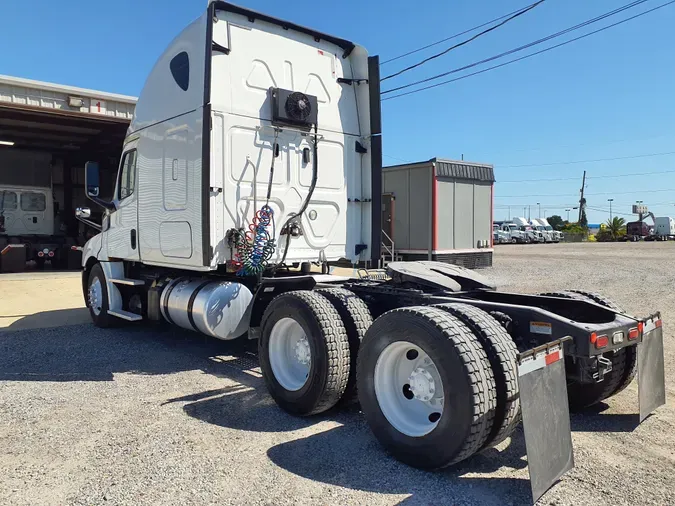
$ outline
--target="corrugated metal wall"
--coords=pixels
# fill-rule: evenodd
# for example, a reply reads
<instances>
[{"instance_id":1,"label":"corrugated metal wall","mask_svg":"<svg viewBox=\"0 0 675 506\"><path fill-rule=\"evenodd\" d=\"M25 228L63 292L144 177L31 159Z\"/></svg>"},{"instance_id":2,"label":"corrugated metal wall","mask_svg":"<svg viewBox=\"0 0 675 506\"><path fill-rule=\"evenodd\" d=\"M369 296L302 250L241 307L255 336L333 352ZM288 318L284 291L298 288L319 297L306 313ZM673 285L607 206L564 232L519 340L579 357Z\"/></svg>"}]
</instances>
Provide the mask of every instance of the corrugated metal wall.
<instances>
[{"instance_id":1,"label":"corrugated metal wall","mask_svg":"<svg viewBox=\"0 0 675 506\"><path fill-rule=\"evenodd\" d=\"M439 177L437 190L438 212L437 216L438 236L437 250L462 249L477 248L478 241L491 239L491 184L486 182L457 180L443 177Z\"/></svg>"},{"instance_id":2,"label":"corrugated metal wall","mask_svg":"<svg viewBox=\"0 0 675 506\"><path fill-rule=\"evenodd\" d=\"M427 167L407 168L388 170L383 173L383 193L390 193L395 195L394 214L394 240L396 249L428 249L430 242L430 236L431 166Z\"/></svg>"}]
</instances>

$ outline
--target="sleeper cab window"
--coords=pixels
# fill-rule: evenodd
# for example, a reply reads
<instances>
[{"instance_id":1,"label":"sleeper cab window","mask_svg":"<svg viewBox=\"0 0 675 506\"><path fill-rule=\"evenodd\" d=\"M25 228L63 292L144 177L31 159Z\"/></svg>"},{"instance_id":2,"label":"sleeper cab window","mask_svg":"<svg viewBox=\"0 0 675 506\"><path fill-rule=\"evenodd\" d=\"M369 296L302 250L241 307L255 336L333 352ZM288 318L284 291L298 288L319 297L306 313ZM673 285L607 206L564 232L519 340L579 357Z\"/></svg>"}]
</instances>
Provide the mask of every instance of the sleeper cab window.
<instances>
[{"instance_id":1,"label":"sleeper cab window","mask_svg":"<svg viewBox=\"0 0 675 506\"><path fill-rule=\"evenodd\" d=\"M187 52L180 52L172 59L169 66L173 77L177 84L183 91L187 91L189 86L190 69L189 68L189 57Z\"/></svg>"},{"instance_id":2,"label":"sleeper cab window","mask_svg":"<svg viewBox=\"0 0 675 506\"><path fill-rule=\"evenodd\" d=\"M135 189L136 173L136 156L137 152L135 149L125 153L122 165L122 170L120 175L119 188L119 200L122 200L132 195Z\"/></svg>"}]
</instances>

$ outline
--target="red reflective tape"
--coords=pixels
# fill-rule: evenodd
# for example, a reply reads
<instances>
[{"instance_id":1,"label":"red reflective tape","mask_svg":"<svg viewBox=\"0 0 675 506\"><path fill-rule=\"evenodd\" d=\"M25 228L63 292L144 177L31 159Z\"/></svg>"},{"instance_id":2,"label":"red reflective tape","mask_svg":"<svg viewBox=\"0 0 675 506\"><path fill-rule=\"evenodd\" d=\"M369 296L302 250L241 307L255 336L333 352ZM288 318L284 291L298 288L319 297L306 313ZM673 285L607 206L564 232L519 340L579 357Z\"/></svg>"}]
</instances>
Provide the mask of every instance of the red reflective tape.
<instances>
[{"instance_id":1,"label":"red reflective tape","mask_svg":"<svg viewBox=\"0 0 675 506\"><path fill-rule=\"evenodd\" d=\"M559 350L545 356L545 362L547 366L558 361L560 358L560 352Z\"/></svg>"},{"instance_id":2,"label":"red reflective tape","mask_svg":"<svg viewBox=\"0 0 675 506\"><path fill-rule=\"evenodd\" d=\"M0 253L0 254L4 255L11 248L11 245L10 247L9 245L4 248L3 249Z\"/></svg>"}]
</instances>

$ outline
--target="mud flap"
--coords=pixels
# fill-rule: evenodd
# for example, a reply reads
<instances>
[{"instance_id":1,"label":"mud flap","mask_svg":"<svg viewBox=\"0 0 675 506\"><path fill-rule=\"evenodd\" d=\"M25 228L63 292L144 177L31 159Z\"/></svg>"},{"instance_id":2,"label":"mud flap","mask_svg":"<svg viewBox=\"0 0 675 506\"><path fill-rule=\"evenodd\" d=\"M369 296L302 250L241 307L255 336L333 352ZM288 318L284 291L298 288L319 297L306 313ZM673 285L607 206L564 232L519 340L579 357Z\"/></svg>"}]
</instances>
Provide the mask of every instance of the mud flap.
<instances>
[{"instance_id":1,"label":"mud flap","mask_svg":"<svg viewBox=\"0 0 675 506\"><path fill-rule=\"evenodd\" d=\"M660 313L656 313L644 321L642 342L638 346L638 385L639 401L640 423L646 418L657 408L665 403L664 350L662 324Z\"/></svg>"},{"instance_id":2,"label":"mud flap","mask_svg":"<svg viewBox=\"0 0 675 506\"><path fill-rule=\"evenodd\" d=\"M523 423L533 502L537 501L561 476L574 467L573 449L572 445L563 348L562 342L572 338L566 337L524 352L518 356L518 375Z\"/></svg>"}]
</instances>

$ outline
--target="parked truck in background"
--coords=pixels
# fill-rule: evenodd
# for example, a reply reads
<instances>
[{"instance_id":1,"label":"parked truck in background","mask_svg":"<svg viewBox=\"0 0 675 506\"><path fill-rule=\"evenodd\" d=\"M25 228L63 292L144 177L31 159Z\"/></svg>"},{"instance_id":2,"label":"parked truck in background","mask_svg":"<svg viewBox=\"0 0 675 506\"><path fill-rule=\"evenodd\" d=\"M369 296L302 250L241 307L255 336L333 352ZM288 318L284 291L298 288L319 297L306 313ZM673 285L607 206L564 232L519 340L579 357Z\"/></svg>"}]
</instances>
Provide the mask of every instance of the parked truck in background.
<instances>
[{"instance_id":1,"label":"parked truck in background","mask_svg":"<svg viewBox=\"0 0 675 506\"><path fill-rule=\"evenodd\" d=\"M11 245L22 248L26 252L21 255L27 261L35 261L39 269L48 261L57 267L65 266L70 245L61 229L58 219L58 209L54 202L51 188L45 187L17 186L0 184L0 252L5 251L6 255Z\"/></svg>"},{"instance_id":2,"label":"parked truck in background","mask_svg":"<svg viewBox=\"0 0 675 506\"><path fill-rule=\"evenodd\" d=\"M524 217L517 217L512 220L517 226L520 231L524 233L530 243L541 243L545 242L544 234L540 231L535 229Z\"/></svg>"},{"instance_id":3,"label":"parked truck in background","mask_svg":"<svg viewBox=\"0 0 675 506\"><path fill-rule=\"evenodd\" d=\"M668 217L656 217L654 220L654 233L659 240L666 241L671 239L675 239L675 219Z\"/></svg>"},{"instance_id":4,"label":"parked truck in background","mask_svg":"<svg viewBox=\"0 0 675 506\"><path fill-rule=\"evenodd\" d=\"M398 460L419 468L436 469L460 462L507 439L522 421L527 445L527 458L534 501L574 465L568 406L578 409L604 401L631 383L640 360L639 402L641 418L664 402L663 337L659 312L644 318L631 316L596 294L571 290L539 295L503 293L477 272L438 262L390 262L386 271L365 271L359 279L314 273L310 267L346 259L379 261L382 169L379 61L355 43L217 0L170 44L151 72L141 94L124 146L113 201L100 199L98 164L86 164L86 194L105 210L101 233L86 242L83 259L82 290L94 325L105 328L119 321L161 321L224 340L257 339L260 366L267 390L280 408L297 416L311 416L358 397L366 421L381 444Z\"/></svg>"},{"instance_id":5,"label":"parked truck in background","mask_svg":"<svg viewBox=\"0 0 675 506\"><path fill-rule=\"evenodd\" d=\"M536 230L541 233L544 238L544 242L549 243L556 242L552 228L549 231L540 219L532 219L530 222L531 226Z\"/></svg>"},{"instance_id":6,"label":"parked truck in background","mask_svg":"<svg viewBox=\"0 0 675 506\"><path fill-rule=\"evenodd\" d=\"M554 230L546 218L536 220L551 234L554 243L559 243L563 237L563 233L559 231Z\"/></svg>"},{"instance_id":7,"label":"parked truck in background","mask_svg":"<svg viewBox=\"0 0 675 506\"><path fill-rule=\"evenodd\" d=\"M517 224L510 222L499 222L498 225L504 237L505 237L513 244L525 244L531 242L530 238L526 231L520 229L520 228Z\"/></svg>"}]
</instances>

